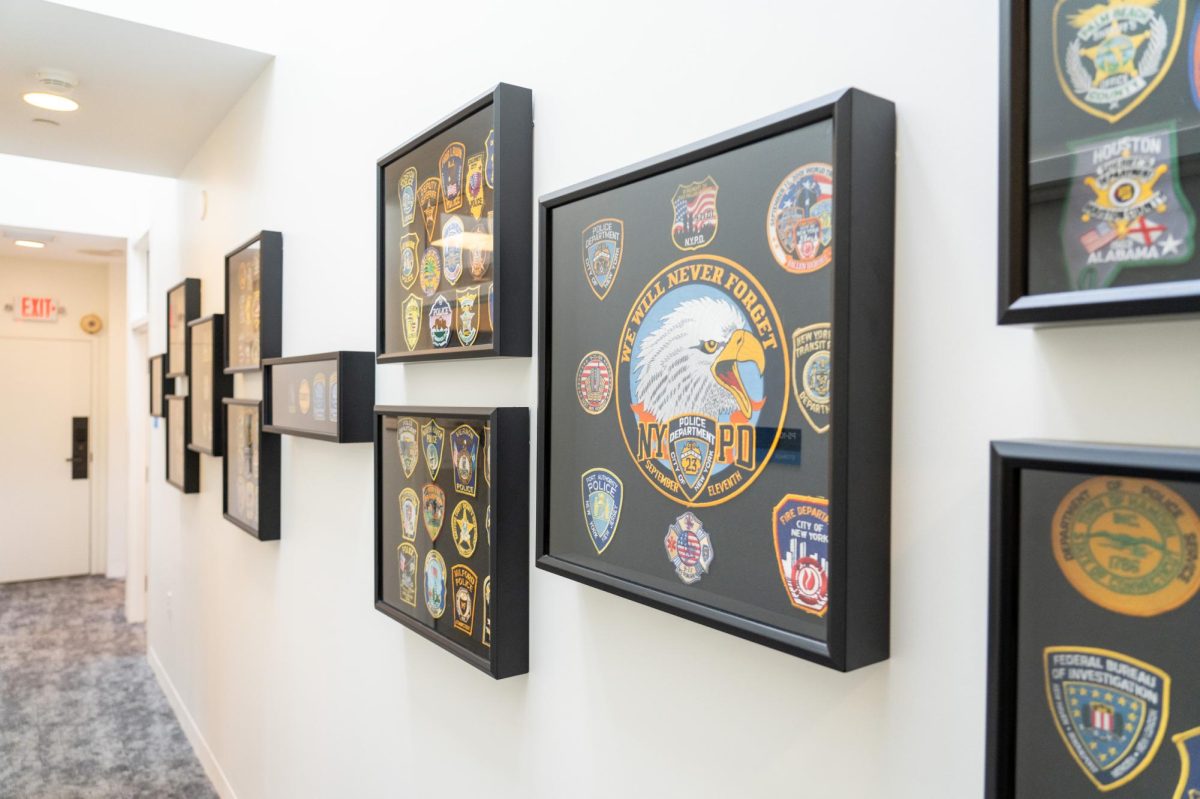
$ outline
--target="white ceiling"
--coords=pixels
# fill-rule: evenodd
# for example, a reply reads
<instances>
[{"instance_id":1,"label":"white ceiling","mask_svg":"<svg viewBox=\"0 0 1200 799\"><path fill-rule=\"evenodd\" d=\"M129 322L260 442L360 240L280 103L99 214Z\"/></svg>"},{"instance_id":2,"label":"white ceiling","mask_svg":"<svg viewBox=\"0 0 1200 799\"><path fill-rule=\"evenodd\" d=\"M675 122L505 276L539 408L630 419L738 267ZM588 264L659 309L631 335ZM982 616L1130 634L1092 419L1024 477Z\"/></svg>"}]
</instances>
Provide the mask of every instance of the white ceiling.
<instances>
[{"instance_id":1,"label":"white ceiling","mask_svg":"<svg viewBox=\"0 0 1200 799\"><path fill-rule=\"evenodd\" d=\"M270 55L39 0L0 0L0 152L164 176L177 176L200 145L272 59ZM37 88L33 74L41 68L69 70L80 80L73 96L80 104L80 110L68 113L43 111L23 103L22 94ZM57 126L32 121L39 117L61 123Z\"/></svg>"},{"instance_id":2,"label":"white ceiling","mask_svg":"<svg viewBox=\"0 0 1200 799\"><path fill-rule=\"evenodd\" d=\"M0 259L19 259L23 261L44 261L104 264L116 261L124 261L126 254L126 242L124 238L16 227L0 225ZM42 250L16 246L13 242L19 239L41 241L46 245Z\"/></svg>"}]
</instances>

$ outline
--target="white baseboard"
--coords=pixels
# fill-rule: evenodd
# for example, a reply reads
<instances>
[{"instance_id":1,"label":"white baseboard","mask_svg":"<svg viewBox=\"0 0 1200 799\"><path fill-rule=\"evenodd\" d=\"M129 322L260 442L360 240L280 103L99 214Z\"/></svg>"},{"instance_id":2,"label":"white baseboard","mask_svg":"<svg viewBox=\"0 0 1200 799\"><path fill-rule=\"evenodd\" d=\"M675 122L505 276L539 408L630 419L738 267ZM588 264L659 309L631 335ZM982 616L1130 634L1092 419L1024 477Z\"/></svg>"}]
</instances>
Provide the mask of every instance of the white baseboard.
<instances>
[{"instance_id":1,"label":"white baseboard","mask_svg":"<svg viewBox=\"0 0 1200 799\"><path fill-rule=\"evenodd\" d=\"M147 659L154 674L203 768L221 799L237 799L235 792L215 757L153 648L148 646Z\"/></svg>"}]
</instances>

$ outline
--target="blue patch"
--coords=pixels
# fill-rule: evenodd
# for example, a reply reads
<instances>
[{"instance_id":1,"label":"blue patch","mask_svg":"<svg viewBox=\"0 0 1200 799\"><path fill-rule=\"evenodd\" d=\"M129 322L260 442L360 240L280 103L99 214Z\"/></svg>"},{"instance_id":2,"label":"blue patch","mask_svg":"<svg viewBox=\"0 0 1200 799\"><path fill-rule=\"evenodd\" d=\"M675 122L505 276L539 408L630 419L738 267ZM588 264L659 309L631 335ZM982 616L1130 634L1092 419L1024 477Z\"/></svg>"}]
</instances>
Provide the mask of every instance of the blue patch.
<instances>
[{"instance_id":1,"label":"blue patch","mask_svg":"<svg viewBox=\"0 0 1200 799\"><path fill-rule=\"evenodd\" d=\"M668 424L667 440L671 466L682 491L691 499L695 499L704 488L713 469L717 439L717 421L705 415L692 414L673 418Z\"/></svg>"},{"instance_id":2,"label":"blue patch","mask_svg":"<svg viewBox=\"0 0 1200 799\"><path fill-rule=\"evenodd\" d=\"M451 433L452 463L454 471L454 483L456 491L472 497L476 496L477 470L477 459L480 439L478 433L468 425L461 425Z\"/></svg>"},{"instance_id":3,"label":"blue patch","mask_svg":"<svg viewBox=\"0 0 1200 799\"><path fill-rule=\"evenodd\" d=\"M620 266L623 249L623 221L615 218L604 218L593 223L583 230L582 236L583 250L583 266L590 288L599 300L603 301L609 292L616 278Z\"/></svg>"},{"instance_id":4,"label":"blue patch","mask_svg":"<svg viewBox=\"0 0 1200 799\"><path fill-rule=\"evenodd\" d=\"M1172 739L1178 748L1181 760L1181 776L1173 799L1200 799L1200 770L1193 770L1193 764L1200 763L1200 726L1176 735Z\"/></svg>"},{"instance_id":5,"label":"blue patch","mask_svg":"<svg viewBox=\"0 0 1200 799\"><path fill-rule=\"evenodd\" d=\"M594 468L582 473L582 496L583 510L587 531L598 554L602 554L612 541L618 525L622 505L623 485L620 479L611 471L601 468Z\"/></svg>"},{"instance_id":6,"label":"blue patch","mask_svg":"<svg viewBox=\"0 0 1200 799\"><path fill-rule=\"evenodd\" d=\"M494 165L495 161L494 138L494 130L490 130L485 143L486 157L485 173L485 178L488 188L494 188Z\"/></svg>"}]
</instances>

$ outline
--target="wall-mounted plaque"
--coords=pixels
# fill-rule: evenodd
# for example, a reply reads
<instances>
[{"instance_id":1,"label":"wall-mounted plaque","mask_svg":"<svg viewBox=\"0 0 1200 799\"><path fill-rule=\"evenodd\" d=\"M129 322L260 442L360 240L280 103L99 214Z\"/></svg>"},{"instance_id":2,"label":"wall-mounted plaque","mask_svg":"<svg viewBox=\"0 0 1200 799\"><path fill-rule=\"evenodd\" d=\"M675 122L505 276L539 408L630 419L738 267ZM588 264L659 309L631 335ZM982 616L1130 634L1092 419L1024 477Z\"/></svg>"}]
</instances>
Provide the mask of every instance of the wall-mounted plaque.
<instances>
[{"instance_id":1,"label":"wall-mounted plaque","mask_svg":"<svg viewBox=\"0 0 1200 799\"><path fill-rule=\"evenodd\" d=\"M895 145L893 104L850 89L541 199L540 427L538 567L837 669L850 670L884 659L888 653L893 227Z\"/></svg>"},{"instance_id":2,"label":"wall-mounted plaque","mask_svg":"<svg viewBox=\"0 0 1200 799\"><path fill-rule=\"evenodd\" d=\"M187 376L189 371L188 323L200 316L200 299L201 281L195 278L187 278L167 291L167 367L166 376L171 378Z\"/></svg>"},{"instance_id":3,"label":"wall-mounted plaque","mask_svg":"<svg viewBox=\"0 0 1200 799\"><path fill-rule=\"evenodd\" d=\"M1196 209L1200 208L1200 103L1196 18L1183 0L1006 0L1002 2L999 322L1003 324L1073 322L1136 316L1194 314L1200 310L1200 255L1196 246Z\"/></svg>"},{"instance_id":4,"label":"wall-mounted plaque","mask_svg":"<svg viewBox=\"0 0 1200 799\"><path fill-rule=\"evenodd\" d=\"M496 679L528 672L528 409L429 408L378 406L375 419L375 608Z\"/></svg>"},{"instance_id":5,"label":"wall-mounted plaque","mask_svg":"<svg viewBox=\"0 0 1200 799\"><path fill-rule=\"evenodd\" d=\"M213 314L188 323L189 329L190 368L188 401L191 419L188 449L208 455L222 456L224 446L222 400L233 394L233 378L222 371L220 361L223 336L223 314Z\"/></svg>"},{"instance_id":6,"label":"wall-mounted plaque","mask_svg":"<svg viewBox=\"0 0 1200 799\"><path fill-rule=\"evenodd\" d=\"M260 370L261 359L281 356L282 300L282 236L279 232L263 231L227 255L225 261L225 337L224 372L231 373Z\"/></svg>"},{"instance_id":7,"label":"wall-mounted plaque","mask_svg":"<svg viewBox=\"0 0 1200 799\"><path fill-rule=\"evenodd\" d=\"M166 400L166 482L185 493L198 493L200 488L199 456L196 452L188 449L187 445L191 423L191 411L187 396L169 395Z\"/></svg>"},{"instance_id":8,"label":"wall-mounted plaque","mask_svg":"<svg viewBox=\"0 0 1200 799\"><path fill-rule=\"evenodd\" d=\"M475 356L527 356L531 354L532 192L532 94L529 90L502 83L379 160L377 171L378 362L440 359Z\"/></svg>"},{"instance_id":9,"label":"wall-mounted plaque","mask_svg":"<svg viewBox=\"0 0 1200 799\"><path fill-rule=\"evenodd\" d=\"M226 453L222 461L223 487L223 517L259 540L278 540L280 536L280 459L279 436L262 433L262 402L258 400L224 398Z\"/></svg>"},{"instance_id":10,"label":"wall-mounted plaque","mask_svg":"<svg viewBox=\"0 0 1200 799\"><path fill-rule=\"evenodd\" d=\"M988 717L986 796L990 799L1085 799L1102 795L1120 799L1163 797L1187 799L1200 793L1200 675L1196 645L1200 612L1200 450L1041 442L993 442Z\"/></svg>"},{"instance_id":11,"label":"wall-mounted plaque","mask_svg":"<svg viewBox=\"0 0 1200 799\"><path fill-rule=\"evenodd\" d=\"M375 353L339 351L326 353L264 360L264 432L301 436L339 443L369 442L373 440L375 367Z\"/></svg>"},{"instance_id":12,"label":"wall-mounted plaque","mask_svg":"<svg viewBox=\"0 0 1200 799\"><path fill-rule=\"evenodd\" d=\"M172 391L173 379L168 379L165 375L165 354L160 354L149 358L149 373L150 391L149 404L151 417L161 417L165 416L164 403L164 397Z\"/></svg>"}]
</instances>

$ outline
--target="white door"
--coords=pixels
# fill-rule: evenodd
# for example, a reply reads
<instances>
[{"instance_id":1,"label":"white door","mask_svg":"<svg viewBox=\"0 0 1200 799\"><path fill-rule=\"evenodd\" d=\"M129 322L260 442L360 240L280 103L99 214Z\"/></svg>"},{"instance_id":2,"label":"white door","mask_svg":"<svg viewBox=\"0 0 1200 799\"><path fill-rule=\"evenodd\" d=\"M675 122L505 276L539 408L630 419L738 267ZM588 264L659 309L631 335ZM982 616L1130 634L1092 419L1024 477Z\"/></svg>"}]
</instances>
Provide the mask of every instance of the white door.
<instances>
[{"instance_id":1,"label":"white door","mask_svg":"<svg viewBox=\"0 0 1200 799\"><path fill-rule=\"evenodd\" d=\"M91 417L91 342L61 340L0 338L0 499L0 583L89 573L90 561L90 479L72 479L72 417ZM94 436L94 418L89 421ZM88 463L90 476L94 464Z\"/></svg>"}]
</instances>

